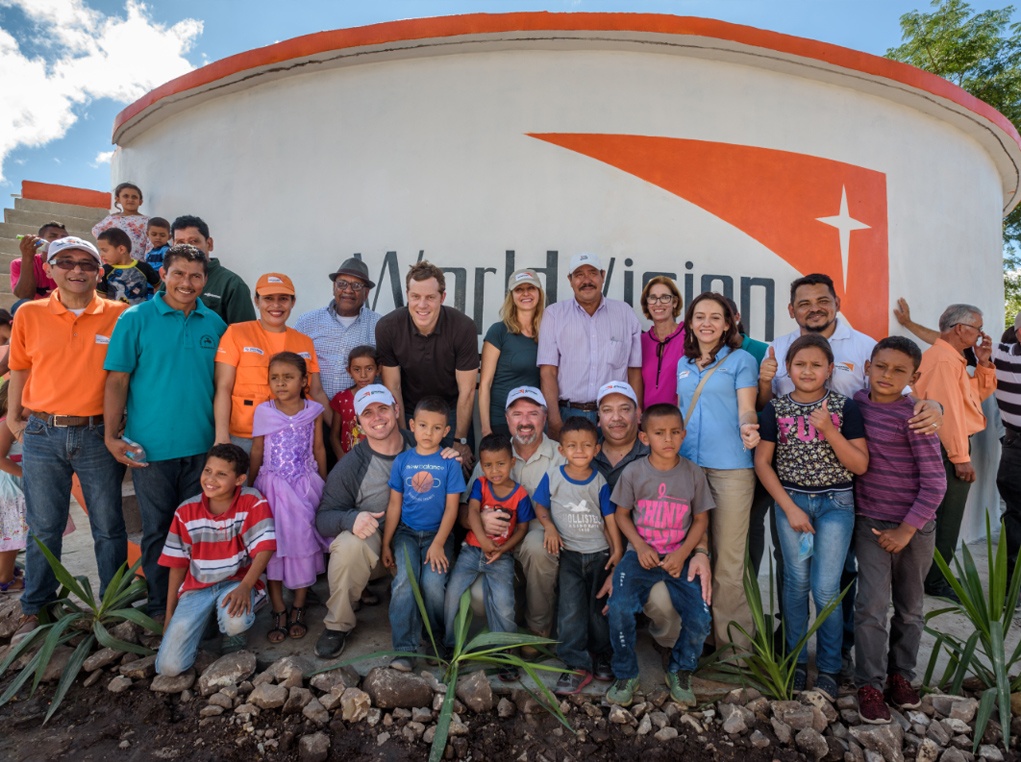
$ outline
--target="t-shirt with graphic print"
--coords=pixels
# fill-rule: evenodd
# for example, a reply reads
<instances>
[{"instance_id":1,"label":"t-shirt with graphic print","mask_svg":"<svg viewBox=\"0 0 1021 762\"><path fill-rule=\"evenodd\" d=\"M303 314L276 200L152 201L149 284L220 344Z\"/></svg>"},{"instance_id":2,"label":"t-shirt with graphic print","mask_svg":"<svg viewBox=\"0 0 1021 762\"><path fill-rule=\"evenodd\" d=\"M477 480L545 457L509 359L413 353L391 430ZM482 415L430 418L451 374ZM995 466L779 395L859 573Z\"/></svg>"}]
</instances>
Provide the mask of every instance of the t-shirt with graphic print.
<instances>
[{"instance_id":1,"label":"t-shirt with graphic print","mask_svg":"<svg viewBox=\"0 0 1021 762\"><path fill-rule=\"evenodd\" d=\"M683 543L691 526L694 515L716 508L705 474L700 466L681 456L675 467L665 471L654 468L648 457L635 460L623 471L611 496L611 502L620 508L630 508L632 520L640 537L658 553L664 555L674 551ZM627 550L635 550L630 542Z\"/></svg>"},{"instance_id":2,"label":"t-shirt with graphic print","mask_svg":"<svg viewBox=\"0 0 1021 762\"><path fill-rule=\"evenodd\" d=\"M498 546L502 546L511 536L519 523L526 523L535 518L531 501L525 488L513 480L499 488L494 487L485 476L480 476L474 481L469 500L479 500L481 513L489 511L499 512L509 519L508 526L501 535L489 538ZM465 540L467 544L476 547L482 547L474 531L469 530ZM503 495L497 495L498 490L503 492Z\"/></svg>"},{"instance_id":3,"label":"t-shirt with graphic print","mask_svg":"<svg viewBox=\"0 0 1021 762\"><path fill-rule=\"evenodd\" d=\"M431 532L438 530L446 507L446 497L451 494L460 494L466 487L460 463L455 459L444 459L438 451L428 455L420 455L414 448L403 452L395 458L389 482L390 488L403 495L401 521L414 531Z\"/></svg>"},{"instance_id":4,"label":"t-shirt with graphic print","mask_svg":"<svg viewBox=\"0 0 1021 762\"><path fill-rule=\"evenodd\" d=\"M152 291L149 286L158 287L161 281L158 273L150 265L143 261L132 260L128 265L103 264L103 275L97 287L97 293L111 300L123 302L132 305L146 301L151 298Z\"/></svg>"},{"instance_id":5,"label":"t-shirt with graphic print","mask_svg":"<svg viewBox=\"0 0 1021 762\"><path fill-rule=\"evenodd\" d=\"M826 403L834 424L847 440L865 438L864 422L857 404L840 393L829 391L825 396L811 403L798 403L788 394L770 401L760 414L760 436L763 441L775 443L774 467L782 485L790 490L811 493L852 489L853 475L840 462L832 447L810 422L811 414Z\"/></svg>"},{"instance_id":6,"label":"t-shirt with graphic print","mask_svg":"<svg viewBox=\"0 0 1021 762\"><path fill-rule=\"evenodd\" d=\"M549 471L543 476L532 497L533 504L547 507L566 550L583 554L599 552L609 549L609 545L604 532L604 517L613 513L615 509L610 500L610 491L605 479L597 470L592 469L589 478L583 481L577 481L567 476L564 465Z\"/></svg>"}]
</instances>

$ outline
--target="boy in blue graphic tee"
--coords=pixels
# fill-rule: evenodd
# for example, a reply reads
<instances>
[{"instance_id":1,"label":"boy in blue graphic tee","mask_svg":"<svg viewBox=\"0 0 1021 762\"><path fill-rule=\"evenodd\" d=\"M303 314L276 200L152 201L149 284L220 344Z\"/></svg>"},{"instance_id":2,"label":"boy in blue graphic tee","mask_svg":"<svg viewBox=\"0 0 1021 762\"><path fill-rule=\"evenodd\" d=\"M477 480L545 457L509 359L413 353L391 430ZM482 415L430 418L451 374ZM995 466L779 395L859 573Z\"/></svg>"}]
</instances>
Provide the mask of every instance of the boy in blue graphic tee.
<instances>
[{"instance_id":1,"label":"boy in blue graphic tee","mask_svg":"<svg viewBox=\"0 0 1021 762\"><path fill-rule=\"evenodd\" d=\"M674 607L681 616L682 629L671 651L666 678L672 700L686 707L696 704L690 680L713 621L699 581L688 578L689 557L705 533L708 522L707 511L716 507L702 469L678 453L685 434L682 416L676 405L654 404L644 412L639 438L650 447L650 454L629 464L621 475L610 498L616 506L617 523L630 545L612 575L612 590L609 602L609 624L613 654L612 669L617 680L607 693L609 703L630 706L639 681L638 663L635 654L635 615L641 611L654 584L665 581Z\"/></svg>"},{"instance_id":2,"label":"boy in blue graphic tee","mask_svg":"<svg viewBox=\"0 0 1021 762\"><path fill-rule=\"evenodd\" d=\"M381 559L384 565L395 573L389 609L394 650L412 653L417 651L422 632L422 623L409 578L409 563L422 594L431 631L438 642L442 641L444 598L450 557L453 550L451 531L457 518L460 495L466 487L460 463L456 460L441 458L440 443L449 431L449 405L439 397L425 397L416 406L410 425L416 439L416 448L399 454L394 462L389 483L391 490L384 528ZM410 672L412 665L410 658L400 656L391 663L392 668Z\"/></svg>"},{"instance_id":3,"label":"boy in blue graphic tee","mask_svg":"<svg viewBox=\"0 0 1021 762\"><path fill-rule=\"evenodd\" d=\"M546 473L533 494L534 512L544 528L544 545L549 553L559 555L558 574L559 600L557 608L557 629L561 642L556 653L568 669L559 676L555 691L559 695L577 694L594 678L603 681L611 681L609 630L597 596L613 566L621 559L622 545L606 479L590 465L599 450L597 429L591 421L582 417L572 417L565 422L561 431L560 450L567 463Z\"/></svg>"}]
</instances>

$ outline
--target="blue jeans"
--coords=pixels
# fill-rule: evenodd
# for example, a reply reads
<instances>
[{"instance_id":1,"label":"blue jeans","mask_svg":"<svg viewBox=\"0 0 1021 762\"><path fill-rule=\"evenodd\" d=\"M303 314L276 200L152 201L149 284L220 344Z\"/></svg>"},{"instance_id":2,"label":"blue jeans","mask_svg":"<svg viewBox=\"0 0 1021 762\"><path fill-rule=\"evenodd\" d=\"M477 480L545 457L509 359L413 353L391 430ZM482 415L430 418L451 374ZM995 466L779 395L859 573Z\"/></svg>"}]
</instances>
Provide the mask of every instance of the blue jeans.
<instances>
[{"instance_id":1,"label":"blue jeans","mask_svg":"<svg viewBox=\"0 0 1021 762\"><path fill-rule=\"evenodd\" d=\"M560 406L559 410L562 421L566 421L569 417L583 417L589 420L598 427L598 412L582 410L577 408Z\"/></svg>"},{"instance_id":2,"label":"blue jeans","mask_svg":"<svg viewBox=\"0 0 1021 762\"><path fill-rule=\"evenodd\" d=\"M557 612L557 631L561 642L557 649L557 655L570 669L591 672L593 668L593 654L597 658L605 658L611 654L608 623L602 612L603 605L595 598L609 573L605 568L609 557L609 550L587 553L580 553L561 549L558 572L559 600Z\"/></svg>"},{"instance_id":3,"label":"blue jeans","mask_svg":"<svg viewBox=\"0 0 1021 762\"><path fill-rule=\"evenodd\" d=\"M142 525L141 556L148 589L147 611L151 616L165 613L169 575L168 569L158 564L175 511L181 503L201 492L200 477L206 458L205 453L188 457L150 462L146 467L133 469L132 474Z\"/></svg>"},{"instance_id":4,"label":"blue jeans","mask_svg":"<svg viewBox=\"0 0 1021 762\"><path fill-rule=\"evenodd\" d=\"M413 530L402 522L398 527L393 538L393 553L396 565L396 576L393 582L389 612L392 632L393 650L412 652L417 651L421 640L423 623L407 572L408 560L421 592L430 628L437 643L443 642L443 621L447 572L436 573L425 561L426 554L436 535L434 531L429 532ZM454 539L449 535L443 549L449 562L454 549Z\"/></svg>"},{"instance_id":5,"label":"blue jeans","mask_svg":"<svg viewBox=\"0 0 1021 762\"><path fill-rule=\"evenodd\" d=\"M638 660L635 654L636 634L635 616L642 611L653 585L660 581L665 582L673 605L681 618L681 631L671 651L668 666L668 672L694 671L712 625L711 612L702 597L700 580L688 581L688 562L684 566L676 579L660 567L647 570L641 567L636 551L628 550L613 571L613 591L609 600L609 629L613 651L612 668L616 679L627 679L639 676Z\"/></svg>"},{"instance_id":6,"label":"blue jeans","mask_svg":"<svg viewBox=\"0 0 1021 762\"><path fill-rule=\"evenodd\" d=\"M807 493L788 490L789 496L808 516L815 531L813 556L803 561L798 559L801 534L792 530L783 509L777 509L777 528L784 560L784 583L783 616L788 653L793 652L794 647L808 629L810 592L818 612L839 594L841 577L854 529L854 511L853 492L849 490ZM842 612L839 607L819 627L816 634L816 664L819 672L835 675L841 672L841 649L843 638ZM797 658L799 665L807 664L807 649L802 649Z\"/></svg>"},{"instance_id":7,"label":"blue jeans","mask_svg":"<svg viewBox=\"0 0 1021 762\"><path fill-rule=\"evenodd\" d=\"M515 620L514 573L514 560L511 553L503 554L493 563L487 563L481 548L463 542L456 562L449 575L446 588L444 613L445 633L445 644L452 648L454 644L455 626L461 595L482 575L483 597L489 631L494 632L517 632Z\"/></svg>"},{"instance_id":8,"label":"blue jeans","mask_svg":"<svg viewBox=\"0 0 1021 762\"><path fill-rule=\"evenodd\" d=\"M32 537L37 537L59 560L62 552L62 537L67 523L73 474L78 476L88 511L100 581L100 596L127 557L127 537L122 510L121 488L125 467L116 461L104 445L104 425L68 427L54 427L33 415L29 417L23 438L23 486L26 502L26 520ZM20 600L24 614L35 614L56 599L58 583L45 557L30 536L26 549L26 588Z\"/></svg>"},{"instance_id":9,"label":"blue jeans","mask_svg":"<svg viewBox=\"0 0 1021 762\"><path fill-rule=\"evenodd\" d=\"M226 580L201 589L189 591L180 596L175 611L165 630L155 663L156 672L161 675L176 676L188 670L193 664L210 615L215 611L220 632L226 636L238 635L250 629L255 620L255 590L251 593L249 611L238 616L229 616L227 607L222 605L225 597L241 583L236 580Z\"/></svg>"}]
</instances>

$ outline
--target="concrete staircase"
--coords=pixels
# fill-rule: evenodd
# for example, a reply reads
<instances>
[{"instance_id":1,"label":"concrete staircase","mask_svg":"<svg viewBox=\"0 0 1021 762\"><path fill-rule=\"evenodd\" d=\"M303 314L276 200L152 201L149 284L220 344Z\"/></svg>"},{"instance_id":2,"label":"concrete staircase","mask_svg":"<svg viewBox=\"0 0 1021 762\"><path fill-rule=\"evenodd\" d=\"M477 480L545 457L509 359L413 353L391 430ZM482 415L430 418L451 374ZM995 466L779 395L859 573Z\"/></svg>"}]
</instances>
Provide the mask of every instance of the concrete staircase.
<instances>
[{"instance_id":1,"label":"concrete staircase","mask_svg":"<svg viewBox=\"0 0 1021 762\"><path fill-rule=\"evenodd\" d=\"M95 243L90 229L109 213L108 209L21 198L16 196L14 200L14 208L4 209L4 220L0 225L0 308L9 310L16 300L12 292L9 275L11 262L20 256L19 243L16 236L20 234L36 234L40 226L51 221L58 221L65 225L69 233Z\"/></svg>"}]
</instances>

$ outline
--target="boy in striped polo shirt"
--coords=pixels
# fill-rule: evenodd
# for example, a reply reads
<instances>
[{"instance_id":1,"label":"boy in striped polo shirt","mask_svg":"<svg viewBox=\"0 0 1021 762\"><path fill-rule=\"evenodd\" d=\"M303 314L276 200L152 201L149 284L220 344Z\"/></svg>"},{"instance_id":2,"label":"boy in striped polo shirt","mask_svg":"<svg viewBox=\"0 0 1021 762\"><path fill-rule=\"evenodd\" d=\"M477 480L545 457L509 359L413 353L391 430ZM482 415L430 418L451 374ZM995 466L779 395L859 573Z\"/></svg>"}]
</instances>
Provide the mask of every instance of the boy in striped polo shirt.
<instances>
[{"instance_id":1,"label":"boy in striped polo shirt","mask_svg":"<svg viewBox=\"0 0 1021 762\"><path fill-rule=\"evenodd\" d=\"M909 421L914 414L914 400L901 394L906 386L918 381L921 351L912 340L902 337L888 337L877 343L865 368L870 387L853 395L864 421L869 457L868 471L857 478L855 488L856 520L854 542L858 563L858 591L855 608L855 681L858 688L859 714L864 722L878 724L891 722L887 701L900 709L918 707L921 701L912 683L923 623L923 582L932 562L935 543L935 516L947 487L938 438L911 431ZM895 612L888 628L887 617L891 598ZM885 681L885 695L880 691Z\"/></svg>"},{"instance_id":2,"label":"boy in striped polo shirt","mask_svg":"<svg viewBox=\"0 0 1021 762\"><path fill-rule=\"evenodd\" d=\"M242 487L249 468L249 456L236 444L219 444L209 451L200 479L202 493L184 503L176 510L159 564L170 568L164 636L154 665L158 674L172 676L181 674L192 666L209 617L214 611L223 637L223 652L242 649L246 642L245 633L254 623L256 597L262 594L261 576L276 548L273 516L267 502L257 490Z\"/></svg>"}]
</instances>

